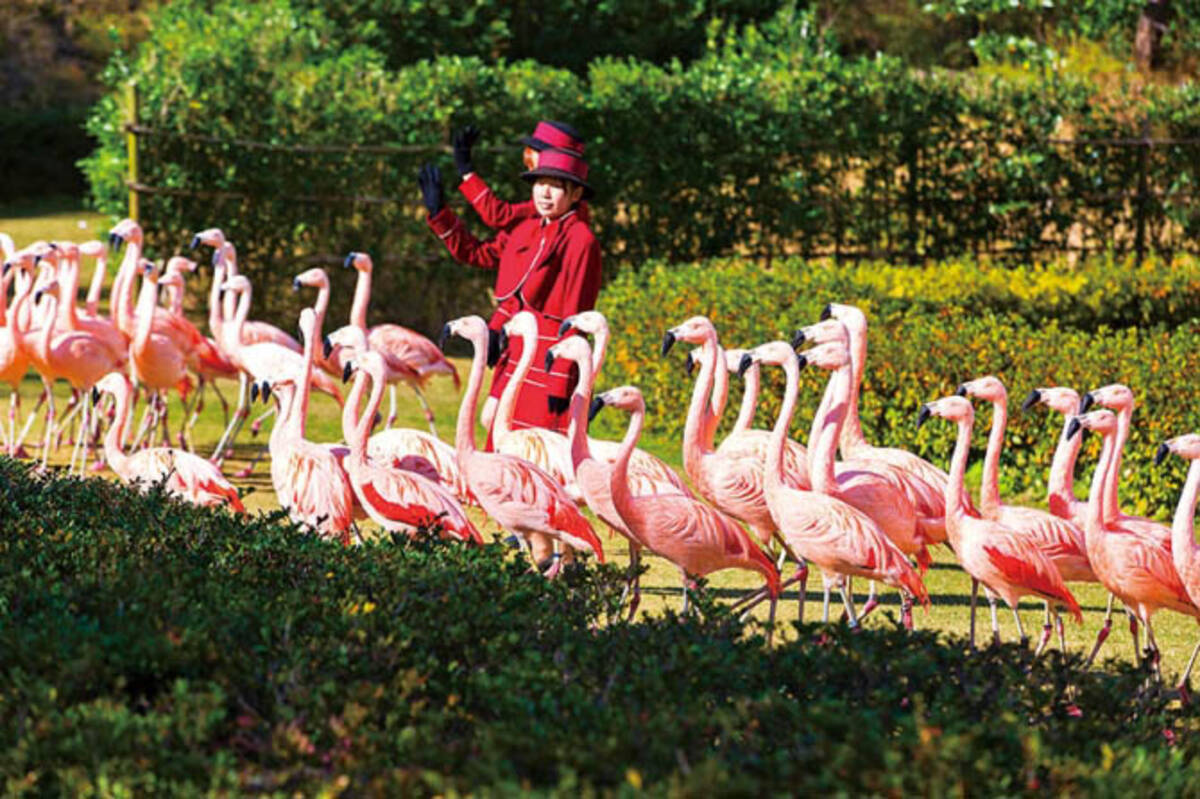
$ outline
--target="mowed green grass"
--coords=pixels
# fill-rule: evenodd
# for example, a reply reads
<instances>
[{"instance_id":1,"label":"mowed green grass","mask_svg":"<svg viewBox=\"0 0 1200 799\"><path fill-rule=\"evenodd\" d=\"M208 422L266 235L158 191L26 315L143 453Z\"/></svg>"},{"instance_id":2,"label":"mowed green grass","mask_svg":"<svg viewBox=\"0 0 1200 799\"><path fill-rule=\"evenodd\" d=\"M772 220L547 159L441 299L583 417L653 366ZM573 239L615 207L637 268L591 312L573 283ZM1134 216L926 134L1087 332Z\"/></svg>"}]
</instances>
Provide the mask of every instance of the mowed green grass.
<instances>
[{"instance_id":1,"label":"mowed green grass","mask_svg":"<svg viewBox=\"0 0 1200 799\"><path fill-rule=\"evenodd\" d=\"M944 546L935 551L935 562L925 579L933 601L930 612L915 611L916 626L965 635L968 629L970 582ZM0 230L10 233L20 246L37 239L69 239L102 238L108 229L108 219L76 208L55 208L51 212L15 213L0 208ZM1157 637L1163 652L1166 672L1181 671L1200 632L1191 620L1166 611L1155 617ZM655 614L680 605L679 571L660 558L648 557L649 571L643 576L641 613ZM1074 651L1089 652L1103 616L1107 594L1097 585L1075 584L1071 586L1085 613L1084 625L1067 624L1068 647ZM339 409L332 399L316 393L312 400L307 436L316 442L342 439ZM451 441L460 398L449 380L437 380L426 393L437 416L439 435ZM234 481L247 492L245 503L252 513L279 508L270 482L268 462L264 459L249 477ZM225 424L216 397L208 392L205 408L192 433L197 453L211 454ZM708 589L731 599L762 584L760 578L733 570L710 575ZM224 471L229 476L245 467L265 443L272 422L268 418L257 438L244 430ZM1124 615L1119 613L1101 656L1131 660L1133 649ZM425 429L425 419L410 389L398 389L398 425ZM778 635L795 636L791 622L797 618L798 594L793 586L780 602ZM899 614L896 592L884 589L881 596L883 606L864 622L868 626L890 624ZM1042 628L1041 604L1027 600L1020 605L1026 632L1035 640ZM647 439L643 446L680 469L679 442ZM805 620L821 618L820 578L811 578L805 604ZM600 534L611 563L628 563L628 550L622 538ZM1014 641L1016 632L1011 612L1001 603L999 615L1003 640ZM41 390L40 382L31 375L21 385L27 413ZM981 645L988 641L990 626L987 605L981 599L977 628ZM237 383L223 381L219 387L231 404L236 402ZM494 524L473 511L486 538L499 532ZM53 464L65 464L71 453L66 445L51 458ZM176 397L171 406L172 432L176 429L181 411ZM863 606L866 585L856 584L856 606ZM62 406L69 392L61 382L55 390ZM465 359L453 358L465 380L468 363ZM842 610L836 595L831 606L835 620ZM40 442L40 420L35 426L29 440ZM765 620L767 613L765 603L756 610L755 617ZM253 409L252 419L268 407L260 402ZM485 433L476 425L477 442L483 443ZM386 395L380 412L388 414ZM1037 505L1041 498L1022 498ZM784 577L793 570L785 566Z\"/></svg>"}]
</instances>

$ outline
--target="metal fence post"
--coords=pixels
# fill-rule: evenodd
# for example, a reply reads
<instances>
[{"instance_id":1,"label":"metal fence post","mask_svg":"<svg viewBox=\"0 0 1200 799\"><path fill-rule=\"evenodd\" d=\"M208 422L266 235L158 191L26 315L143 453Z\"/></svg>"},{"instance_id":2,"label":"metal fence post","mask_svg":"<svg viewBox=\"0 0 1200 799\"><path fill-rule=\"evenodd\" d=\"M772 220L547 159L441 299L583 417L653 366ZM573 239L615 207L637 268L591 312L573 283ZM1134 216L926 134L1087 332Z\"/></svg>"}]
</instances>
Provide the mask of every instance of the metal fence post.
<instances>
[{"instance_id":1,"label":"metal fence post","mask_svg":"<svg viewBox=\"0 0 1200 799\"><path fill-rule=\"evenodd\" d=\"M139 182L138 155L137 135L134 129L138 121L138 96L135 82L131 81L126 86L126 109L127 115L126 128L128 171L127 177L128 195L128 217L136 222L139 218L140 213L138 192L136 188Z\"/></svg>"},{"instance_id":2,"label":"metal fence post","mask_svg":"<svg viewBox=\"0 0 1200 799\"><path fill-rule=\"evenodd\" d=\"M1135 213L1135 240L1136 262L1139 267L1143 264L1145 250L1146 208L1148 198L1148 175L1149 153L1152 143L1149 137L1150 129L1148 117L1143 120L1141 133L1142 137L1139 148L1138 183Z\"/></svg>"}]
</instances>

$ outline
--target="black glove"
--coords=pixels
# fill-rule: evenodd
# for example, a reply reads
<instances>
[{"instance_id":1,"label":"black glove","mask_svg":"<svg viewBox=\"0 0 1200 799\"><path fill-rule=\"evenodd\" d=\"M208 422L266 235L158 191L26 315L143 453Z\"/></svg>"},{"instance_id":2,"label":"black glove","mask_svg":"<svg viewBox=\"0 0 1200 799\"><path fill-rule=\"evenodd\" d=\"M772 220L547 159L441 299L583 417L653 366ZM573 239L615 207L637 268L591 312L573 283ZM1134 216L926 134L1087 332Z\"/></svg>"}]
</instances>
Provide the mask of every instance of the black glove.
<instances>
[{"instance_id":1,"label":"black glove","mask_svg":"<svg viewBox=\"0 0 1200 799\"><path fill-rule=\"evenodd\" d=\"M424 164L419 173L418 180L424 204L430 216L436 215L444 206L442 177L440 170L435 164Z\"/></svg>"},{"instance_id":2,"label":"black glove","mask_svg":"<svg viewBox=\"0 0 1200 799\"><path fill-rule=\"evenodd\" d=\"M498 331L488 328L488 343L487 366L490 368L495 367L507 343L504 336Z\"/></svg>"},{"instance_id":3,"label":"black glove","mask_svg":"<svg viewBox=\"0 0 1200 799\"><path fill-rule=\"evenodd\" d=\"M547 395L547 404L549 412L553 415L560 415L568 409L570 404L570 398Z\"/></svg>"},{"instance_id":4,"label":"black glove","mask_svg":"<svg viewBox=\"0 0 1200 799\"><path fill-rule=\"evenodd\" d=\"M471 149L480 136L480 131L475 125L469 125L454 133L452 137L452 144L454 159L460 178L464 178L474 171L471 159Z\"/></svg>"}]
</instances>

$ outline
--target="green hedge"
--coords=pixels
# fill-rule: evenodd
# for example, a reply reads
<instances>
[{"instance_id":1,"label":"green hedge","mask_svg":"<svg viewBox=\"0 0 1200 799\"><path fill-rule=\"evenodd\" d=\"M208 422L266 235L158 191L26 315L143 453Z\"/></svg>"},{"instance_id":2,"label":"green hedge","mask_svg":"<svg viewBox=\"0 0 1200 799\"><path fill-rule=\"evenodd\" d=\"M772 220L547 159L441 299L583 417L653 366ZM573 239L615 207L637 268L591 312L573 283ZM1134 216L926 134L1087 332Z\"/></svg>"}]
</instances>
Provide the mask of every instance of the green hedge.
<instances>
[{"instance_id":1,"label":"green hedge","mask_svg":"<svg viewBox=\"0 0 1200 799\"><path fill-rule=\"evenodd\" d=\"M653 258L678 261L721 254L871 254L905 262L1008 247L1033 255L1067 243L1072 224L1082 223L1085 246L1128 248L1133 239L1128 192L1137 185L1143 152L1114 146L1048 144L1066 128L1079 138L1138 138L1145 119L1156 136L1197 137L1197 86L1157 87L1097 104L1093 85L1065 78L1051 83L989 82L935 72L912 72L895 58L842 59L812 32L812 17L798 11L714 40L704 55L686 66L617 59L596 59L584 77L530 61L487 63L478 58L444 57L389 70L383 54L367 46L344 48L339 29L319 13L274 0L260 4L216 3L210 12L188 2L158 12L150 38L134 54L117 57L105 78L114 91L94 111L89 126L101 145L85 164L98 206L118 214L123 209L125 148L120 101L125 81L136 80L143 101L140 122L166 134L206 135L217 142L162 135L142 138L143 182L167 191L144 199L152 253L169 255L201 227L219 224L238 242L251 277L291 275L298 259L369 249L380 264L377 309L388 317L432 331L447 317L485 306L487 278L454 266L424 226L414 177L421 162L433 158L454 175L444 145L452 129L471 120L486 128L477 164L502 196L523 197L513 143L539 117L569 119L586 133L597 194L593 216L610 274ZM1147 156L1146 242L1169 249L1196 247L1200 216L1188 195L1197 183L1195 149L1179 144L1154 148ZM389 155L252 148L231 143L235 139L290 145L397 144L415 149ZM278 278L261 297L270 305Z\"/></svg>"},{"instance_id":2,"label":"green hedge","mask_svg":"<svg viewBox=\"0 0 1200 799\"><path fill-rule=\"evenodd\" d=\"M915 415L921 403L953 392L958 383L993 372L1010 390L1010 421L1001 473L1006 493L1031 491L1041 496L1061 420L1041 411L1022 416L1017 404L1033 387L1061 384L1085 391L1113 381L1127 382L1139 398L1122 484L1127 507L1166 518L1174 507L1184 471L1180 463L1160 470L1149 465L1154 448L1168 437L1200 430L1200 412L1190 388L1192 375L1200 373L1200 322L1117 328L1114 323L1182 317L1195 312L1195 290L1174 292L1195 279L1195 262L1184 264L1165 287L1132 271L1090 269L1073 276L1041 272L1007 290L981 270L956 264L942 272L910 270L926 300L907 299L911 284L899 277L906 270L821 268L789 260L768 271L734 260L648 269L613 280L601 295L601 309L607 313L615 336L600 385L635 383L647 393L649 434L679 441L692 385L680 372L680 355L662 359L657 354L662 332L696 313L712 317L726 347L745 347L790 335L795 327L815 321L826 302L852 302L865 308L871 325L861 411L866 437L874 443L909 448L945 466L952 448L953 430L946 426L915 430ZM794 432L805 438L825 376L806 372ZM771 372L756 421L761 427L773 423L782 388L780 375ZM974 462L982 453L991 412L981 409ZM1081 457L1079 488L1085 491L1096 452ZM1058 315L1087 324L1076 330L1057 320ZM616 436L616 421L608 420L600 430ZM1027 315L992 310L993 305L1021 310ZM735 378L732 389L736 400L740 387Z\"/></svg>"},{"instance_id":3,"label":"green hedge","mask_svg":"<svg viewBox=\"0 0 1200 799\"><path fill-rule=\"evenodd\" d=\"M268 518L240 519L133 492L105 481L37 477L22 464L0 460L0 785L10 794L389 794L650 792L655 795L802 793L959 793L981 784L994 793L1178 791L1200 779L1200 754L1192 720L1128 666L1085 673L1066 669L1056 653L1034 661L1029 650L1008 645L967 656L963 640L895 629L851 634L839 628L806 627L798 641L771 649L704 598L704 619L666 617L631 625L606 618L618 585L611 569L548 584L494 545L472 550L431 541L338 548Z\"/></svg>"}]
</instances>

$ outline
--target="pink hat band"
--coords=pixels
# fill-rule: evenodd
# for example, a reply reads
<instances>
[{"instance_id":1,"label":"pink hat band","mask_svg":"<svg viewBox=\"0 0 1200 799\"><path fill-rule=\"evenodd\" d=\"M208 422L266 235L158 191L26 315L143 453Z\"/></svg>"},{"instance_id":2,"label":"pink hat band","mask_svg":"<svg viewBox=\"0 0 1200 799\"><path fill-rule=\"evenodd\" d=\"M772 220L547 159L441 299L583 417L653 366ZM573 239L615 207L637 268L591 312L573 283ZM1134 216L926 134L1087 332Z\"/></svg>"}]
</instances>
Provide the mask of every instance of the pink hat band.
<instances>
[{"instance_id":1,"label":"pink hat band","mask_svg":"<svg viewBox=\"0 0 1200 799\"><path fill-rule=\"evenodd\" d=\"M582 155L584 151L584 145L583 141L546 122L539 122L534 131L531 138L543 143L549 147L572 150Z\"/></svg>"},{"instance_id":2,"label":"pink hat band","mask_svg":"<svg viewBox=\"0 0 1200 799\"><path fill-rule=\"evenodd\" d=\"M545 150L538 154L537 170L554 170L568 173L576 178L581 182L586 182L588 173L588 165L583 159L572 153L560 150Z\"/></svg>"}]
</instances>

